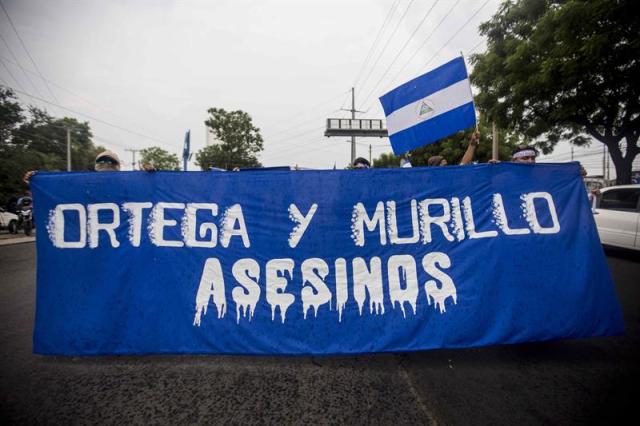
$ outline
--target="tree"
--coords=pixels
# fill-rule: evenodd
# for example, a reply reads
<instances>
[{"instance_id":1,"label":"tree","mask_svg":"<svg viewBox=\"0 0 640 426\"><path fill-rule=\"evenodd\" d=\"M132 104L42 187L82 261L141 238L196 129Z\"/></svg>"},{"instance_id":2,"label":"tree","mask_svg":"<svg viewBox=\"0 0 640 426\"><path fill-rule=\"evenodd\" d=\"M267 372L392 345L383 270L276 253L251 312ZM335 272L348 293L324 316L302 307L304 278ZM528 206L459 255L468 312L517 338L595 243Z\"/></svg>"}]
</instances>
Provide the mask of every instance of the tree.
<instances>
[{"instance_id":1,"label":"tree","mask_svg":"<svg viewBox=\"0 0 640 426\"><path fill-rule=\"evenodd\" d=\"M241 168L262 166L255 155L263 150L263 140L258 128L253 125L249 114L240 110L229 112L221 108L212 108L207 111L211 115L205 123L213 132L214 136L220 143L205 147L196 154L196 163L204 170L208 170L212 167L216 167L231 170L236 167Z\"/></svg>"},{"instance_id":2,"label":"tree","mask_svg":"<svg viewBox=\"0 0 640 426\"><path fill-rule=\"evenodd\" d=\"M0 89L0 121L2 136L0 143L0 203L4 206L10 199L23 193L28 188L22 181L23 174L29 170L66 170L67 166L67 127L71 132L72 170L93 170L96 155L105 148L93 145L92 136L88 123L82 123L73 118L56 119L45 111L30 106L26 112L10 90Z\"/></svg>"},{"instance_id":3,"label":"tree","mask_svg":"<svg viewBox=\"0 0 640 426\"><path fill-rule=\"evenodd\" d=\"M504 2L497 14L480 26L480 32L488 38L488 50L484 53L471 56L475 67L470 79L480 90L477 100L478 106L501 126L520 133L526 138L539 138L536 143L545 153L552 151L557 142L562 139L576 145L590 144L590 136L607 146L616 170L618 184L630 183L632 162L640 150L638 143L640 135L640 92L638 80L640 73L640 21L631 0L610 1L606 0L522 0Z\"/></svg>"},{"instance_id":4,"label":"tree","mask_svg":"<svg viewBox=\"0 0 640 426\"><path fill-rule=\"evenodd\" d=\"M378 158L373 160L373 168L392 168L400 166L400 157L395 155L391 153L382 153Z\"/></svg>"},{"instance_id":5,"label":"tree","mask_svg":"<svg viewBox=\"0 0 640 426\"><path fill-rule=\"evenodd\" d=\"M31 118L14 131L10 145L16 150L16 154L21 153L34 158L29 162L31 170L67 170L67 128L70 132L71 146L71 170L93 170L96 155L104 148L94 146L88 122L80 122L74 118L67 117L60 119L50 116L46 111L31 107L30 112Z\"/></svg>"},{"instance_id":6,"label":"tree","mask_svg":"<svg viewBox=\"0 0 640 426\"><path fill-rule=\"evenodd\" d=\"M14 93L11 89L0 87L0 144L8 143L13 130L23 122L25 118L21 107L16 98Z\"/></svg>"},{"instance_id":7,"label":"tree","mask_svg":"<svg viewBox=\"0 0 640 426\"><path fill-rule=\"evenodd\" d=\"M173 154L159 147L149 147L151 148L142 149L140 152L141 155L140 164L151 164L158 170L180 170L180 163L176 154Z\"/></svg>"}]
</instances>

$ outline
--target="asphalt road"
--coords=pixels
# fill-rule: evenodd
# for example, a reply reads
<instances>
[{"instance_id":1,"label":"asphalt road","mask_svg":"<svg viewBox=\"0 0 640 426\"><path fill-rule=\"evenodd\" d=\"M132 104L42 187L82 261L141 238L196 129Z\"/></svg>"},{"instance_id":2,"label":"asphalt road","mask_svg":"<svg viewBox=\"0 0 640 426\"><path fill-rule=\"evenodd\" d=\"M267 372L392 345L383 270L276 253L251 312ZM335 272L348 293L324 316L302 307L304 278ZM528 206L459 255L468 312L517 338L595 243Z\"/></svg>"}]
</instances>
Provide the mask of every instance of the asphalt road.
<instances>
[{"instance_id":1,"label":"asphalt road","mask_svg":"<svg viewBox=\"0 0 640 426\"><path fill-rule=\"evenodd\" d=\"M640 260L626 252L608 252L608 261L624 311L626 332L624 336L502 346L463 350L436 350L408 354L313 358L305 357L172 356L116 357L45 357L32 354L35 284L35 244L28 243L0 247L0 419L3 424L195 424L510 424L639 424L637 389L640 377Z\"/></svg>"}]
</instances>

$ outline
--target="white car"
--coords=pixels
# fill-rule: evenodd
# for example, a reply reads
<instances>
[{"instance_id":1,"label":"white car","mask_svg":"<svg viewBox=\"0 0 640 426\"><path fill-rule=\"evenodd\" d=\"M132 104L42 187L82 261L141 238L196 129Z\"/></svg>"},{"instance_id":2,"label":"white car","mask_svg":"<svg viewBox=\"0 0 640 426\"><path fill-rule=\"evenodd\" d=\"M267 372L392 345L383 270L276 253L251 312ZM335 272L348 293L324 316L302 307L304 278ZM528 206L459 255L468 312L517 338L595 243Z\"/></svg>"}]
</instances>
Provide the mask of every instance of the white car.
<instances>
[{"instance_id":1,"label":"white car","mask_svg":"<svg viewBox=\"0 0 640 426\"><path fill-rule=\"evenodd\" d=\"M636 250L640 250L640 184L626 185L614 186L601 189L594 210L594 216L600 238L602 244Z\"/></svg>"},{"instance_id":2,"label":"white car","mask_svg":"<svg viewBox=\"0 0 640 426\"><path fill-rule=\"evenodd\" d=\"M12 213L6 211L2 208L0 208L0 229L4 230L5 229L9 230L10 233L15 234L17 231L18 220L18 216Z\"/></svg>"}]
</instances>

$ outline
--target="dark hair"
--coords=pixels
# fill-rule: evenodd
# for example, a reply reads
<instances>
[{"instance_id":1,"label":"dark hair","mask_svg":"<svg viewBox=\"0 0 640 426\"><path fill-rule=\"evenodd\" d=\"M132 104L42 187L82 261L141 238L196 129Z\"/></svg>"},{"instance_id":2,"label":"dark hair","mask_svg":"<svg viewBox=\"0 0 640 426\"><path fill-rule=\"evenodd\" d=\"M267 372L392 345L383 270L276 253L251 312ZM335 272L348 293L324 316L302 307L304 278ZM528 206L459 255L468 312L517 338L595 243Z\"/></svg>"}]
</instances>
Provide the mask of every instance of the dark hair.
<instances>
[{"instance_id":1,"label":"dark hair","mask_svg":"<svg viewBox=\"0 0 640 426\"><path fill-rule=\"evenodd\" d=\"M362 157L359 157L354 160L353 165L354 166L358 164L362 164L368 166L366 167L370 167L370 165L369 161Z\"/></svg>"},{"instance_id":2,"label":"dark hair","mask_svg":"<svg viewBox=\"0 0 640 426\"><path fill-rule=\"evenodd\" d=\"M437 155L435 156L431 156L427 161L427 165L430 166L440 166L440 164L444 158L445 157Z\"/></svg>"}]
</instances>

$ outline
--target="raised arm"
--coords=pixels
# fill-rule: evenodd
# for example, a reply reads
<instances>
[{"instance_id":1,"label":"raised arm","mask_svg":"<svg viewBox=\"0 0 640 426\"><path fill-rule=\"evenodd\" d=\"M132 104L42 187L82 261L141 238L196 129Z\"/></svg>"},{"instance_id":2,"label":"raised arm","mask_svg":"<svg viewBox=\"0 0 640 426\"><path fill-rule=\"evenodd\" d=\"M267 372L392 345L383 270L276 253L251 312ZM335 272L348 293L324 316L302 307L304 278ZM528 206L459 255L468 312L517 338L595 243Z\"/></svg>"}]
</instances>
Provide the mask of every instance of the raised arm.
<instances>
[{"instance_id":1,"label":"raised arm","mask_svg":"<svg viewBox=\"0 0 640 426\"><path fill-rule=\"evenodd\" d=\"M459 165L465 165L471 163L473 160L476 148L479 142L480 134L478 130L477 130L473 132L470 138L468 147L464 154L462 159Z\"/></svg>"}]
</instances>

